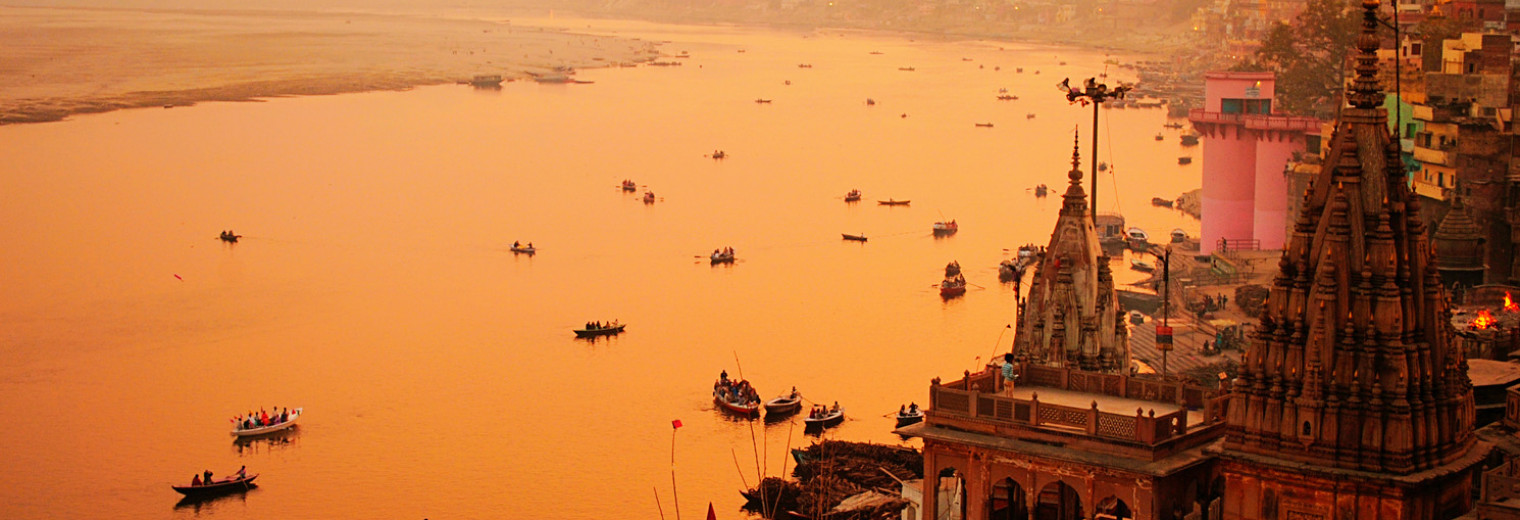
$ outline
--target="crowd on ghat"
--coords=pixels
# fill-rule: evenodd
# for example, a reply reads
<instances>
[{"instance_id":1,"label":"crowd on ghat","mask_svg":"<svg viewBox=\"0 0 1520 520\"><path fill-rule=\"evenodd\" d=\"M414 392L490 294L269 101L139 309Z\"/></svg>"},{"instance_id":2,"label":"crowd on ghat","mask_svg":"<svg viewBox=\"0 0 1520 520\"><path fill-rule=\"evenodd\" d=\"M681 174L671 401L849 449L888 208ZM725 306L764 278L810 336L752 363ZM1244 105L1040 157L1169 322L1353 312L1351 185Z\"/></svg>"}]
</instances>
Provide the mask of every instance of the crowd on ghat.
<instances>
[{"instance_id":1,"label":"crowd on ghat","mask_svg":"<svg viewBox=\"0 0 1520 520\"><path fill-rule=\"evenodd\" d=\"M714 386L714 393L720 400L742 406L758 404L760 400L758 393L746 380L729 380L726 370L721 372L720 377Z\"/></svg>"},{"instance_id":2,"label":"crowd on ghat","mask_svg":"<svg viewBox=\"0 0 1520 520\"><path fill-rule=\"evenodd\" d=\"M239 430L244 430L281 424L289 420L290 415L288 409L284 408L277 408L278 412L274 415L270 415L262 408L258 413L250 412L246 415L236 417L232 420Z\"/></svg>"}]
</instances>

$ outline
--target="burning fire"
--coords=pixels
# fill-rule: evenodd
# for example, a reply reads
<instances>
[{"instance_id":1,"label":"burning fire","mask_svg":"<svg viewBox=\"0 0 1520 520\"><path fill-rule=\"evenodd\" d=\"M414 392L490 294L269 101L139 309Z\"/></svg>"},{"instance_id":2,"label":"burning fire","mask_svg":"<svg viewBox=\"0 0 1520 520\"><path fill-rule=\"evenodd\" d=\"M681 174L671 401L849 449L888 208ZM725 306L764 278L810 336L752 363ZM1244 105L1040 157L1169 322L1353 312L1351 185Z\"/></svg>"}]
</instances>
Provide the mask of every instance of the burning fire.
<instances>
[{"instance_id":1,"label":"burning fire","mask_svg":"<svg viewBox=\"0 0 1520 520\"><path fill-rule=\"evenodd\" d=\"M1506 290L1504 297L1504 301L1503 310L1507 312L1515 312L1520 311L1520 304L1518 304L1512 300L1510 292Z\"/></svg>"},{"instance_id":2,"label":"burning fire","mask_svg":"<svg viewBox=\"0 0 1520 520\"><path fill-rule=\"evenodd\" d=\"M1477 317L1471 322L1471 327L1476 330L1484 330L1496 323L1496 320L1488 310L1480 310Z\"/></svg>"}]
</instances>

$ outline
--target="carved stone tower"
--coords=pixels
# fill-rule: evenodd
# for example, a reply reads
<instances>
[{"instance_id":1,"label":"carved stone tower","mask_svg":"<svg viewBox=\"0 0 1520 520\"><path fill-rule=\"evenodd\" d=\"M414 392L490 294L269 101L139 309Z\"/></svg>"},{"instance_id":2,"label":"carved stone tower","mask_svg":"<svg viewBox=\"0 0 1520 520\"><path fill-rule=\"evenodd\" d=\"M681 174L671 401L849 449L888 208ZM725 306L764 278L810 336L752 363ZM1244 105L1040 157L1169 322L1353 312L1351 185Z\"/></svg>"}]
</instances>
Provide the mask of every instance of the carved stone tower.
<instances>
[{"instance_id":1,"label":"carved stone tower","mask_svg":"<svg viewBox=\"0 0 1520 520\"><path fill-rule=\"evenodd\" d=\"M1465 287L1471 287L1482 284L1487 268L1483 234L1468 214L1462 196L1456 195L1448 212L1438 225L1433 237L1433 244L1437 257L1435 261L1443 282L1449 286L1454 283L1460 283Z\"/></svg>"},{"instance_id":2,"label":"carved stone tower","mask_svg":"<svg viewBox=\"0 0 1520 520\"><path fill-rule=\"evenodd\" d=\"M1093 223L1089 215L1085 192L1082 187L1079 153L1074 145L1068 188L1063 196L1063 204L1043 260L1035 271L1027 298L1022 305L1013 348L1014 357L1023 362L1114 373L1127 372L1129 363L1128 331L1121 317L1108 257L1103 255Z\"/></svg>"},{"instance_id":3,"label":"carved stone tower","mask_svg":"<svg viewBox=\"0 0 1520 520\"><path fill-rule=\"evenodd\" d=\"M1336 125L1325 166L1306 195L1257 332L1245 354L1228 411L1226 437L1220 456L1225 492L1224 518L1331 520L1452 518L1471 510L1471 472L1489 448L1473 436L1474 403L1464 355L1453 342L1448 303L1419 213L1419 204L1405 183L1397 143L1391 139L1377 82L1377 0L1365 0L1355 79L1348 93L1349 105Z\"/></svg>"}]
</instances>

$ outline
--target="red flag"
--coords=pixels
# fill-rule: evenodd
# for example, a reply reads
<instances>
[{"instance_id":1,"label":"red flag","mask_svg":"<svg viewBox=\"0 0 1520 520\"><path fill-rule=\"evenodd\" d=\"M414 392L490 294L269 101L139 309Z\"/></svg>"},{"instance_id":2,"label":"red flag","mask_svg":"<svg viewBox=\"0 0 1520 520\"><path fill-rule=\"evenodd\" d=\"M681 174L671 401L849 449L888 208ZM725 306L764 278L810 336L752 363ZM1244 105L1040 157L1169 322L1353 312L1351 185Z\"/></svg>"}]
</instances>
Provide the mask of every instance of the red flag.
<instances>
[{"instance_id":1,"label":"red flag","mask_svg":"<svg viewBox=\"0 0 1520 520\"><path fill-rule=\"evenodd\" d=\"M177 279L181 280L182 282L183 278L180 275L176 274L172 275Z\"/></svg>"},{"instance_id":2,"label":"red flag","mask_svg":"<svg viewBox=\"0 0 1520 520\"><path fill-rule=\"evenodd\" d=\"M672 423L673 429L677 429L683 426L683 423L678 419L672 421Z\"/></svg>"},{"instance_id":3,"label":"red flag","mask_svg":"<svg viewBox=\"0 0 1520 520\"><path fill-rule=\"evenodd\" d=\"M709 508L707 516L707 520L716 520L716 515L711 501L709 504Z\"/></svg>"}]
</instances>

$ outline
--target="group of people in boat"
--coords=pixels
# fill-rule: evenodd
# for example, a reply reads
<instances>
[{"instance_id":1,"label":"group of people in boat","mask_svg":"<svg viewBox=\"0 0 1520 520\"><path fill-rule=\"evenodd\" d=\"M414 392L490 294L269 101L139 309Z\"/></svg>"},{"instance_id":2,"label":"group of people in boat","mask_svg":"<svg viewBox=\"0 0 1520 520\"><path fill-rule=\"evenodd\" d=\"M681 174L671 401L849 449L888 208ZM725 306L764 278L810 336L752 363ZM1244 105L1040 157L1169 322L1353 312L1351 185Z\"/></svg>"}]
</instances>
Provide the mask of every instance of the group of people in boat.
<instances>
[{"instance_id":1,"label":"group of people in boat","mask_svg":"<svg viewBox=\"0 0 1520 520\"><path fill-rule=\"evenodd\" d=\"M915 402L905 406L900 406L899 415L916 415L920 413L919 407L918 407Z\"/></svg>"},{"instance_id":2,"label":"group of people in boat","mask_svg":"<svg viewBox=\"0 0 1520 520\"><path fill-rule=\"evenodd\" d=\"M718 398L724 401L742 406L749 406L760 402L759 394L746 380L731 380L724 369L714 386L714 391Z\"/></svg>"},{"instance_id":3,"label":"group of people in boat","mask_svg":"<svg viewBox=\"0 0 1520 520\"><path fill-rule=\"evenodd\" d=\"M730 247L723 247L725 248L715 249L711 256L715 259L722 257L731 257L735 256L735 252L734 248Z\"/></svg>"},{"instance_id":4,"label":"group of people in boat","mask_svg":"<svg viewBox=\"0 0 1520 520\"><path fill-rule=\"evenodd\" d=\"M236 234L231 230L223 230L219 236L220 239L226 241L233 242L237 241L241 236Z\"/></svg>"},{"instance_id":5,"label":"group of people in boat","mask_svg":"<svg viewBox=\"0 0 1520 520\"><path fill-rule=\"evenodd\" d=\"M721 159L726 158L726 153L722 150L715 150L711 156L714 159Z\"/></svg>"},{"instance_id":6,"label":"group of people in boat","mask_svg":"<svg viewBox=\"0 0 1520 520\"><path fill-rule=\"evenodd\" d=\"M239 416L233 419L239 430L245 430L281 424L289 420L290 415L287 408L276 408L280 412L274 415L269 415L266 411L262 409L256 414L250 411L247 415Z\"/></svg>"},{"instance_id":7,"label":"group of people in boat","mask_svg":"<svg viewBox=\"0 0 1520 520\"><path fill-rule=\"evenodd\" d=\"M825 418L834 413L840 411L840 406L836 400L831 407L823 405L814 405L811 410L809 416L810 419L820 419Z\"/></svg>"},{"instance_id":8,"label":"group of people in boat","mask_svg":"<svg viewBox=\"0 0 1520 520\"><path fill-rule=\"evenodd\" d=\"M194 475L190 486L196 486L211 485L219 483L240 480L246 478L246 466L243 466L230 477L219 480L213 480L213 472L209 469L204 471L202 474Z\"/></svg>"},{"instance_id":9,"label":"group of people in boat","mask_svg":"<svg viewBox=\"0 0 1520 520\"><path fill-rule=\"evenodd\" d=\"M519 241L515 241L512 245L512 249L534 249L532 242L527 243L526 247L523 247Z\"/></svg>"},{"instance_id":10,"label":"group of people in boat","mask_svg":"<svg viewBox=\"0 0 1520 520\"><path fill-rule=\"evenodd\" d=\"M619 326L618 320L613 320L609 322L594 321L586 323L585 330L592 330L611 329Z\"/></svg>"}]
</instances>

